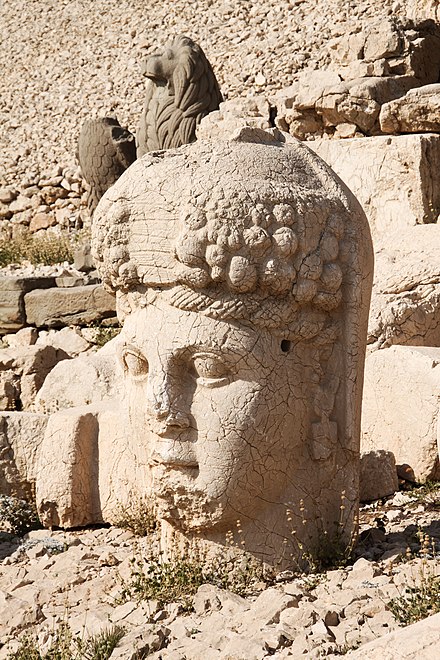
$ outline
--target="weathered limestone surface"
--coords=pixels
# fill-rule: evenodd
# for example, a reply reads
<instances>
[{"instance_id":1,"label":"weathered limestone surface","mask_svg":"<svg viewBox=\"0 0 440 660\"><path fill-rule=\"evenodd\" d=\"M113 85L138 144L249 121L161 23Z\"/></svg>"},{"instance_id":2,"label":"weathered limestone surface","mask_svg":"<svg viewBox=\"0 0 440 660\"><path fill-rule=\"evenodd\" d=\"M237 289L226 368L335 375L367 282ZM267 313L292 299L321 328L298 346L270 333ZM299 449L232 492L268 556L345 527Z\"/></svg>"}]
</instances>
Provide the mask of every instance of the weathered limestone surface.
<instances>
[{"instance_id":1,"label":"weathered limestone surface","mask_svg":"<svg viewBox=\"0 0 440 660\"><path fill-rule=\"evenodd\" d=\"M431 225L419 225L393 233L384 241L376 246L375 257L375 278L371 303L368 336L369 349L385 348L393 344L431 346L440 346L440 224Z\"/></svg>"},{"instance_id":2,"label":"weathered limestone surface","mask_svg":"<svg viewBox=\"0 0 440 660\"><path fill-rule=\"evenodd\" d=\"M358 650L348 653L346 657L356 660L370 660L375 657L383 660L432 660L438 653L440 646L440 614L436 614L402 629L398 629L363 646Z\"/></svg>"},{"instance_id":3,"label":"weathered limestone surface","mask_svg":"<svg viewBox=\"0 0 440 660\"><path fill-rule=\"evenodd\" d=\"M432 84L415 89L411 89L403 96L383 105L381 109L379 118L381 129L384 133L405 133L440 132L440 84Z\"/></svg>"},{"instance_id":4,"label":"weathered limestone surface","mask_svg":"<svg viewBox=\"0 0 440 660\"><path fill-rule=\"evenodd\" d=\"M109 424L87 411L60 411L51 417L40 457L37 499L45 524L75 525L109 518L116 495L149 486L162 520L163 541L168 552L171 531L189 539L195 537L224 545L226 532L241 524L245 548L270 562L290 563L301 559L292 527L312 551L324 531L332 538L350 540L358 501L358 442L365 333L372 275L372 247L367 221L357 201L323 162L301 143L286 144L280 134L244 127L229 141L201 141L178 150L148 155L131 166L101 200L94 217L94 257L105 285L118 293L118 314L125 319L118 355L123 371L121 408Z\"/></svg>"},{"instance_id":5,"label":"weathered limestone surface","mask_svg":"<svg viewBox=\"0 0 440 660\"><path fill-rule=\"evenodd\" d=\"M390 451L378 450L372 451L361 452L360 469L360 502L371 502L390 495L399 490L398 479L394 454Z\"/></svg>"},{"instance_id":6,"label":"weathered limestone surface","mask_svg":"<svg viewBox=\"0 0 440 660\"><path fill-rule=\"evenodd\" d=\"M440 373L440 348L393 346L387 349L370 354L366 359L362 419L362 437L361 446L363 451L376 450L387 450L394 454L398 470L408 478L418 482L440 478L439 451Z\"/></svg>"},{"instance_id":7,"label":"weathered limestone surface","mask_svg":"<svg viewBox=\"0 0 440 660\"><path fill-rule=\"evenodd\" d=\"M35 397L44 382L45 378L57 363L69 357L63 350L56 350L53 346L29 345L0 350L0 381L4 389L0 396L0 409L29 409L34 402ZM5 384L9 382L9 388Z\"/></svg>"},{"instance_id":8,"label":"weathered limestone surface","mask_svg":"<svg viewBox=\"0 0 440 660\"><path fill-rule=\"evenodd\" d=\"M75 358L65 363L59 363L48 375L35 400L35 409L40 412L51 413L61 409L79 406L84 406L117 397L120 393L121 385L121 376L117 372L117 365L115 351L118 344L118 337L93 354Z\"/></svg>"},{"instance_id":9,"label":"weathered limestone surface","mask_svg":"<svg viewBox=\"0 0 440 660\"><path fill-rule=\"evenodd\" d=\"M71 527L83 526L91 522L111 521L120 504L128 506L131 499L145 493L147 468L147 446L137 445L131 433L127 431L125 411L115 402L107 403L64 409L50 416L39 455L37 466L37 485L36 494L40 518L43 524Z\"/></svg>"},{"instance_id":10,"label":"weathered limestone surface","mask_svg":"<svg viewBox=\"0 0 440 660\"><path fill-rule=\"evenodd\" d=\"M24 302L27 323L40 327L59 327L71 324L85 324L115 315L115 302L114 297L104 290L101 285L89 285L85 286L62 288L54 288L43 291L33 291L25 295Z\"/></svg>"},{"instance_id":11,"label":"weathered limestone surface","mask_svg":"<svg viewBox=\"0 0 440 660\"><path fill-rule=\"evenodd\" d=\"M25 325L26 319L24 307L24 294L34 289L44 289L53 286L55 282L54 278L26 278L0 277L0 334L17 331Z\"/></svg>"},{"instance_id":12,"label":"weathered limestone surface","mask_svg":"<svg viewBox=\"0 0 440 660\"><path fill-rule=\"evenodd\" d=\"M36 465L38 451L42 442L46 425L48 419L46 415L27 412L0 412L0 495L10 495L24 499L33 499L35 495Z\"/></svg>"},{"instance_id":13,"label":"weathered limestone surface","mask_svg":"<svg viewBox=\"0 0 440 660\"><path fill-rule=\"evenodd\" d=\"M440 187L438 177L440 169L440 135L428 134L387 137L380 136L363 139L333 140L315 140L307 144L330 165L357 197L366 213L374 238L388 232L400 231L417 224L436 222L440 211Z\"/></svg>"}]
</instances>

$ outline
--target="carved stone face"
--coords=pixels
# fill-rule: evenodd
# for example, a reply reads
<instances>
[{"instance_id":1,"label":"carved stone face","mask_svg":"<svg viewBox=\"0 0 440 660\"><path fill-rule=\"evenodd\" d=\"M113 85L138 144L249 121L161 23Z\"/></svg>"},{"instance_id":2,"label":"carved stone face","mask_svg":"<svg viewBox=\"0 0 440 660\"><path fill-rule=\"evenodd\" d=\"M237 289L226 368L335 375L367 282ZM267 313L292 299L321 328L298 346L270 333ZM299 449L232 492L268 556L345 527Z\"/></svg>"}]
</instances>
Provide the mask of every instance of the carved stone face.
<instances>
[{"instance_id":1,"label":"carved stone face","mask_svg":"<svg viewBox=\"0 0 440 660\"><path fill-rule=\"evenodd\" d=\"M280 501L292 476L292 464L305 438L307 408L303 391L304 369L297 348L264 330L213 319L197 313L175 309L159 298L132 314L126 321L123 333L124 342L121 352L131 425L138 442L147 444L150 449L154 493L157 497L161 516L183 530L194 530L208 528L227 529L239 519L258 518L263 508Z\"/></svg>"}]
</instances>

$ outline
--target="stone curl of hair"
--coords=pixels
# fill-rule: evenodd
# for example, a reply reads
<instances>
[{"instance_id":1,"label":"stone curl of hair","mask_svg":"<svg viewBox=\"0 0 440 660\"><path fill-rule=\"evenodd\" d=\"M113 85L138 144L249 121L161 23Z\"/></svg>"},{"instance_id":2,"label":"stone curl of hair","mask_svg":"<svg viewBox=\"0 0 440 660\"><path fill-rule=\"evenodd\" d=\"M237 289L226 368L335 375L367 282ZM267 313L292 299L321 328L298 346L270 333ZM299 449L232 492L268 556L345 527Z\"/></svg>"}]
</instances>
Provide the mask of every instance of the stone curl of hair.
<instances>
[{"instance_id":1,"label":"stone curl of hair","mask_svg":"<svg viewBox=\"0 0 440 660\"><path fill-rule=\"evenodd\" d=\"M304 338L316 337L341 305L343 270L339 259L340 243L344 234L344 222L339 209L322 211L327 216L322 223L324 228L316 245L308 245L300 226L305 211L299 200L272 201L263 195L261 200L245 205L232 198L216 200L206 208L187 203L180 206L179 235L165 246L169 253L172 275L165 285L151 281L151 274L145 274L138 254L139 242L130 237L133 226L130 222L131 211L122 204L110 225L96 255L101 264L99 268L106 287L122 292L136 291L145 293L148 289L167 290L170 304L180 308L203 313L213 317L227 319L247 319L258 325L286 330L286 334ZM147 243L145 253L152 251Z\"/></svg>"}]
</instances>

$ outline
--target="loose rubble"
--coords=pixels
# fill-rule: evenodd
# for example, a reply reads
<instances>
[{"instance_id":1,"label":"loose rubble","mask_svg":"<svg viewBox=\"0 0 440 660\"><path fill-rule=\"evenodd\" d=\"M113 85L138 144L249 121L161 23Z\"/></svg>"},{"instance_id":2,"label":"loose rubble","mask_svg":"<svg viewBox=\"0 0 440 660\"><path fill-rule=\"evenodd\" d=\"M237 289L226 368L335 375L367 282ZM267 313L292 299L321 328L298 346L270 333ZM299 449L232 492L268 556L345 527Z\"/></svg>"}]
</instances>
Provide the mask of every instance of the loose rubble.
<instances>
[{"instance_id":1,"label":"loose rubble","mask_svg":"<svg viewBox=\"0 0 440 660\"><path fill-rule=\"evenodd\" d=\"M438 494L421 498L415 492L399 493L384 504L378 503L364 506L361 511L361 533L353 564L317 575L290 577L281 575L273 585L259 588L252 596L243 597L208 584L200 587L193 600L193 609L187 614L177 602L163 605L156 601L118 601L122 593L122 581L129 582L133 571L132 560L147 555L157 539L134 537L132 533L115 527L69 532L40 530L28 533L22 540L4 532L0 537L0 659L5 659L16 648L23 633L32 631L42 648L48 648L56 627L66 621L74 632L87 637L118 623L125 628L125 635L111 656L112 660L132 658L134 648L148 645L152 658L167 660L209 658L244 660L292 657L373 657L366 655L358 655L367 644L393 631L399 635L401 629L387 605L391 599L401 597L406 585L416 586L429 576L440 575L439 561L440 525L438 521ZM429 551L421 552L420 534L429 536ZM401 631L410 636L411 628ZM439 644L438 634L433 642Z\"/></svg>"}]
</instances>

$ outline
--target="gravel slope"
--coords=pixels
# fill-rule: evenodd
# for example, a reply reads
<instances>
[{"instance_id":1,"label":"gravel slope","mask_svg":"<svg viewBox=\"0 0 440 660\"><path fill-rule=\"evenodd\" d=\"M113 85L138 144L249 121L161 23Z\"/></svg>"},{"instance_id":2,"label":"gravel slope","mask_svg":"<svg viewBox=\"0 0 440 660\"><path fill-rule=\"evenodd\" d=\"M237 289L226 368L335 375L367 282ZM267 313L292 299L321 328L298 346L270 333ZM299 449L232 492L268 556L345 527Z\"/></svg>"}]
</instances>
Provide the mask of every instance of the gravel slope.
<instances>
[{"instance_id":1,"label":"gravel slope","mask_svg":"<svg viewBox=\"0 0 440 660\"><path fill-rule=\"evenodd\" d=\"M357 2L302 0L201 0L190 2L186 0L92 0L4 0L0 4L0 71L0 185L20 185L24 177L53 168L54 164L72 168L75 164L74 154L79 127L84 118L114 112L123 125L134 131L142 108L144 83L139 66L142 59L170 37L184 32L200 43L214 67L225 98L258 93L268 94L293 82L295 72L305 66L316 68L328 61L328 42L359 28L374 19L392 13L401 14L400 3L389 0L362 0ZM406 14L417 2L411 0L404 5Z\"/></svg>"}]
</instances>

